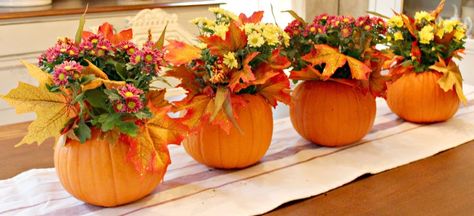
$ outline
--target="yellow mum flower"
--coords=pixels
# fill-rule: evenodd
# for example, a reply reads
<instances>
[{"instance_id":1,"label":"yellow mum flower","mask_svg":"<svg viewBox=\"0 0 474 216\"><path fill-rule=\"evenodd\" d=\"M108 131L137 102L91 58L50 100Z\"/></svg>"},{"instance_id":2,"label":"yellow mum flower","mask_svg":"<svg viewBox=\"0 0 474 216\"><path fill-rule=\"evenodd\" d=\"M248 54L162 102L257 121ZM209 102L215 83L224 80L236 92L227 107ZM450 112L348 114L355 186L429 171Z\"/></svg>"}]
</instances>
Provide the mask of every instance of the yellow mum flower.
<instances>
[{"instance_id":1,"label":"yellow mum flower","mask_svg":"<svg viewBox=\"0 0 474 216\"><path fill-rule=\"evenodd\" d=\"M445 31L441 28L438 28L436 34L437 37L441 39L445 36L444 35Z\"/></svg>"},{"instance_id":2,"label":"yellow mum flower","mask_svg":"<svg viewBox=\"0 0 474 216\"><path fill-rule=\"evenodd\" d=\"M399 31L395 33L394 36L395 41L401 40L405 40L404 39L402 32Z\"/></svg>"},{"instance_id":3,"label":"yellow mum flower","mask_svg":"<svg viewBox=\"0 0 474 216\"><path fill-rule=\"evenodd\" d=\"M456 28L456 30L454 34L454 36L455 40L459 41L463 40L466 36L466 30L463 25L458 25Z\"/></svg>"},{"instance_id":4,"label":"yellow mum flower","mask_svg":"<svg viewBox=\"0 0 474 216\"><path fill-rule=\"evenodd\" d=\"M225 17L227 17L233 20L238 20L238 16L235 14L231 12L221 8L217 7L212 7L214 8L209 8L209 11L212 12L217 15L221 15Z\"/></svg>"},{"instance_id":5,"label":"yellow mum flower","mask_svg":"<svg viewBox=\"0 0 474 216\"><path fill-rule=\"evenodd\" d=\"M212 30L214 31L214 34L222 38L223 39L225 39L226 35L226 33L228 30L228 26L223 24L215 26Z\"/></svg>"},{"instance_id":6,"label":"yellow mum flower","mask_svg":"<svg viewBox=\"0 0 474 216\"><path fill-rule=\"evenodd\" d=\"M215 22L207 18L203 17L197 17L199 18L195 18L191 20L191 23L198 26L212 26L216 23Z\"/></svg>"},{"instance_id":7,"label":"yellow mum flower","mask_svg":"<svg viewBox=\"0 0 474 216\"><path fill-rule=\"evenodd\" d=\"M275 26L271 25L265 25L263 29L263 31L262 35L268 44L272 46L277 45L280 43L279 38L279 28Z\"/></svg>"},{"instance_id":8,"label":"yellow mum flower","mask_svg":"<svg viewBox=\"0 0 474 216\"><path fill-rule=\"evenodd\" d=\"M392 39L393 38L389 35L386 36L387 41L389 41L389 43Z\"/></svg>"},{"instance_id":9,"label":"yellow mum flower","mask_svg":"<svg viewBox=\"0 0 474 216\"><path fill-rule=\"evenodd\" d=\"M403 21L402 17L399 15L395 15L397 16L394 16L388 20L388 23L387 23L389 27L397 27L401 28L403 25L404 24Z\"/></svg>"},{"instance_id":10,"label":"yellow mum flower","mask_svg":"<svg viewBox=\"0 0 474 216\"><path fill-rule=\"evenodd\" d=\"M257 32L254 32L249 35L248 36L248 43L250 47L257 47L257 48L262 46L265 42L265 41L261 34Z\"/></svg>"},{"instance_id":11,"label":"yellow mum flower","mask_svg":"<svg viewBox=\"0 0 474 216\"><path fill-rule=\"evenodd\" d=\"M247 23L243 26L243 30L244 30L246 34L250 34L254 29L255 28L255 24L253 23Z\"/></svg>"},{"instance_id":12,"label":"yellow mum flower","mask_svg":"<svg viewBox=\"0 0 474 216\"><path fill-rule=\"evenodd\" d=\"M434 30L433 26L428 25L428 26L423 27L419 33L420 41L420 43L425 44L429 44L434 38Z\"/></svg>"},{"instance_id":13,"label":"yellow mum flower","mask_svg":"<svg viewBox=\"0 0 474 216\"><path fill-rule=\"evenodd\" d=\"M434 21L434 17L429 13L425 11L420 11L415 13L415 23L418 24L422 23L423 20L425 20L429 22L430 22Z\"/></svg>"},{"instance_id":14,"label":"yellow mum flower","mask_svg":"<svg viewBox=\"0 0 474 216\"><path fill-rule=\"evenodd\" d=\"M235 53L233 52L228 52L228 53L224 55L223 63L230 69L237 68L238 68L238 62L236 58L235 57Z\"/></svg>"}]
</instances>

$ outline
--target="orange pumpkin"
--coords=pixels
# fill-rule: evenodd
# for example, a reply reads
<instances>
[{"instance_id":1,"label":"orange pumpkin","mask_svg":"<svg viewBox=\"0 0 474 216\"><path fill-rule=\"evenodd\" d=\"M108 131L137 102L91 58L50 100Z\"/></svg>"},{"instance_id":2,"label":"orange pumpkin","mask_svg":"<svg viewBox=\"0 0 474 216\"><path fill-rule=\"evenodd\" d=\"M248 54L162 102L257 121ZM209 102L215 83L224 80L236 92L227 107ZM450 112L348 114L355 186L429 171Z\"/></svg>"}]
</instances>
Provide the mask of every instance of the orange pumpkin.
<instances>
[{"instance_id":1,"label":"orange pumpkin","mask_svg":"<svg viewBox=\"0 0 474 216\"><path fill-rule=\"evenodd\" d=\"M248 102L246 106L237 111L237 119L238 124L242 130L242 133L232 126L229 135L218 126L210 123L206 123L196 132L191 134L184 140L183 145L188 154L192 156L197 161L208 166L227 169L247 167L256 163L264 156L271 142L273 127L273 122L271 106L260 96L248 95L243 95L243 98Z\"/></svg>"},{"instance_id":2,"label":"orange pumpkin","mask_svg":"<svg viewBox=\"0 0 474 216\"><path fill-rule=\"evenodd\" d=\"M96 205L110 207L128 203L139 199L149 194L161 181L166 169L158 171L152 173L146 172L142 175L136 170L131 162L126 159L129 146L119 141L110 144L107 140L100 137L101 132L96 129L92 129L92 135L91 139L82 144L77 141L68 139L64 143L59 142L55 147L54 161L56 170L63 187L71 194L75 197L85 202Z\"/></svg>"},{"instance_id":3,"label":"orange pumpkin","mask_svg":"<svg viewBox=\"0 0 474 216\"><path fill-rule=\"evenodd\" d=\"M365 136L372 128L376 112L376 107L375 98L369 93L364 93L359 89L333 81L305 81L297 86L292 95L292 103L290 106L290 115L292 123L297 132L303 137L319 145L333 147L347 145L356 142Z\"/></svg>"},{"instance_id":4,"label":"orange pumpkin","mask_svg":"<svg viewBox=\"0 0 474 216\"><path fill-rule=\"evenodd\" d=\"M455 114L459 106L459 100L455 91L453 90L446 92L440 88L437 82L442 75L441 73L432 71L418 73L412 72L406 73L392 83L388 85L387 94L387 103L391 110L404 120L419 123L429 123L443 121L447 120Z\"/></svg>"}]
</instances>

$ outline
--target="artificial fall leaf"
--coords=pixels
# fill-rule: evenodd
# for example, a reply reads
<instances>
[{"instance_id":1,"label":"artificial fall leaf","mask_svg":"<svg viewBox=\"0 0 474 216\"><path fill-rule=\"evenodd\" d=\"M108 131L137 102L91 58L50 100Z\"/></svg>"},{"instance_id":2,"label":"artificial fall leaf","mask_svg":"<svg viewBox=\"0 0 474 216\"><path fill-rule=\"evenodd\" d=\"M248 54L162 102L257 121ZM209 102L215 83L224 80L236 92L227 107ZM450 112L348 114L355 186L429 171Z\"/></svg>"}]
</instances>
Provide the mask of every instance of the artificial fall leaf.
<instances>
[{"instance_id":1,"label":"artificial fall leaf","mask_svg":"<svg viewBox=\"0 0 474 216\"><path fill-rule=\"evenodd\" d=\"M351 74L353 79L362 80L366 80L370 74L371 70L368 66L356 59L342 54L336 49L327 45L323 44L314 45L314 49L306 55L301 58L310 63L313 67L317 65L326 64L322 73L322 79L325 80L329 79L336 71L339 68L344 66L347 62L351 70Z\"/></svg>"},{"instance_id":2,"label":"artificial fall leaf","mask_svg":"<svg viewBox=\"0 0 474 216\"><path fill-rule=\"evenodd\" d=\"M402 19L405 27L413 37L417 39L418 38L416 33L416 25L413 19L406 16L407 15L395 13L397 15L401 16Z\"/></svg>"},{"instance_id":3,"label":"artificial fall leaf","mask_svg":"<svg viewBox=\"0 0 474 216\"><path fill-rule=\"evenodd\" d=\"M285 69L291 66L291 62L284 56L280 54L281 50L280 49L276 49L272 51L272 54L269 59L268 64L269 65L273 68L276 69Z\"/></svg>"},{"instance_id":4,"label":"artificial fall leaf","mask_svg":"<svg viewBox=\"0 0 474 216\"><path fill-rule=\"evenodd\" d=\"M86 61L89 65L85 68L83 69L82 74L89 75L93 75L97 78L81 86L82 91L85 91L94 89L99 87L103 85L105 85L107 89L112 89L127 85L125 81L115 81L109 80L109 79L106 73L89 61L87 59Z\"/></svg>"},{"instance_id":5,"label":"artificial fall leaf","mask_svg":"<svg viewBox=\"0 0 474 216\"><path fill-rule=\"evenodd\" d=\"M38 67L25 61L22 61L22 62L27 69L29 74L39 82L39 87L45 87L47 83L48 84L52 84L53 83L51 75L48 73L43 71Z\"/></svg>"},{"instance_id":6,"label":"artificial fall leaf","mask_svg":"<svg viewBox=\"0 0 474 216\"><path fill-rule=\"evenodd\" d=\"M284 73L281 73L273 77L265 84L259 86L258 89L259 88L257 92L261 95L266 99L268 103L275 107L276 107L277 103L277 101L280 101L286 104L289 104L291 100L290 93L289 95L290 89L290 84L288 79Z\"/></svg>"},{"instance_id":7,"label":"artificial fall leaf","mask_svg":"<svg viewBox=\"0 0 474 216\"><path fill-rule=\"evenodd\" d=\"M159 112L159 110L163 107L170 106L169 102L166 100L165 99L166 90L164 89L152 89L146 94L147 100L147 107L149 107L152 112Z\"/></svg>"},{"instance_id":8,"label":"artificial fall leaf","mask_svg":"<svg viewBox=\"0 0 474 216\"><path fill-rule=\"evenodd\" d=\"M436 65L430 66L430 69L443 73L443 75L438 81L439 86L446 92L452 90L454 86L457 95L461 102L465 104L467 103L467 100L463 92L462 85L462 83L463 79L458 67L454 61L449 61L448 65L446 65L445 61L439 57L439 61L434 64Z\"/></svg>"},{"instance_id":9,"label":"artificial fall leaf","mask_svg":"<svg viewBox=\"0 0 474 216\"><path fill-rule=\"evenodd\" d=\"M118 44L122 42L131 40L133 37L133 33L132 29L127 29L120 32L116 34L114 34L114 29L113 27L110 23L106 22L99 26L98 33L99 34L101 34L114 45ZM85 31L81 34L83 38L87 38L94 34L91 32Z\"/></svg>"},{"instance_id":10,"label":"artificial fall leaf","mask_svg":"<svg viewBox=\"0 0 474 216\"><path fill-rule=\"evenodd\" d=\"M209 117L210 113L208 109L210 110L209 106L213 107L214 102L210 96L201 94L190 97L186 100L181 101L175 103L176 107L176 111L181 111L186 110L186 114L182 117L182 123L192 130L196 129L200 122L200 121Z\"/></svg>"},{"instance_id":11,"label":"artificial fall leaf","mask_svg":"<svg viewBox=\"0 0 474 216\"><path fill-rule=\"evenodd\" d=\"M293 18L297 20L301 23L304 25L302 26L306 26L307 24L303 18L298 15L295 11L291 10L285 10L287 11L283 11L281 12L286 12L290 14Z\"/></svg>"},{"instance_id":12,"label":"artificial fall leaf","mask_svg":"<svg viewBox=\"0 0 474 216\"><path fill-rule=\"evenodd\" d=\"M88 63L88 66L83 69L82 74L87 75L93 75L98 78L101 78L107 80L109 79L106 73L102 71L103 70L99 68L93 64L93 63L86 59L85 61Z\"/></svg>"},{"instance_id":13,"label":"artificial fall leaf","mask_svg":"<svg viewBox=\"0 0 474 216\"><path fill-rule=\"evenodd\" d=\"M414 41L411 46L411 50L410 55L415 58L416 61L421 62L421 56L422 54L417 42L415 41Z\"/></svg>"},{"instance_id":14,"label":"artificial fall leaf","mask_svg":"<svg viewBox=\"0 0 474 216\"><path fill-rule=\"evenodd\" d=\"M154 114L153 118L147 121L146 125L146 129L147 129L151 137L156 148L161 150L166 148L167 144L180 144L185 137L187 129L187 127L181 123L179 119L174 119L168 116L168 113L171 109L171 104L160 108L159 110L154 110L153 114Z\"/></svg>"},{"instance_id":15,"label":"artificial fall leaf","mask_svg":"<svg viewBox=\"0 0 474 216\"><path fill-rule=\"evenodd\" d=\"M438 17L444 8L446 2L445 0L441 0L436 9L431 12L431 14L435 19L438 18Z\"/></svg>"},{"instance_id":16,"label":"artificial fall leaf","mask_svg":"<svg viewBox=\"0 0 474 216\"><path fill-rule=\"evenodd\" d=\"M199 93L200 89L200 85L196 82L196 76L194 72L186 66L185 65L181 65L177 67L174 67L170 70L166 72L166 76L169 76L174 77L180 80L181 81L179 85L176 87L180 87L184 89L188 92L188 96L192 96L191 97L195 94Z\"/></svg>"},{"instance_id":17,"label":"artificial fall leaf","mask_svg":"<svg viewBox=\"0 0 474 216\"><path fill-rule=\"evenodd\" d=\"M12 106L15 107L17 113L22 114L20 113L34 112L36 113L37 119L30 124L28 128L28 133L16 146L23 144L30 144L35 142L41 144L46 139L50 137L58 137L65 126L69 121L77 115L77 108L71 105L69 100L62 94L49 92L46 88L33 86L19 81L19 84L17 88L13 89L6 95L1 97L5 100Z\"/></svg>"},{"instance_id":18,"label":"artificial fall leaf","mask_svg":"<svg viewBox=\"0 0 474 216\"><path fill-rule=\"evenodd\" d=\"M227 98L228 98L229 94L230 93L228 88L226 87L219 86L217 89L215 97L213 98L214 102L214 104L212 114L210 118L210 121L213 121L219 112L220 111L222 110L222 107Z\"/></svg>"},{"instance_id":19,"label":"artificial fall leaf","mask_svg":"<svg viewBox=\"0 0 474 216\"><path fill-rule=\"evenodd\" d=\"M143 175L147 172L154 172L160 170L167 167L170 162L169 156L169 152L167 150L157 150L154 145L153 140L149 132L145 127L140 127L140 132L141 136L131 137L121 134L119 140L130 147L127 153L127 159L132 163L139 174Z\"/></svg>"},{"instance_id":20,"label":"artificial fall leaf","mask_svg":"<svg viewBox=\"0 0 474 216\"><path fill-rule=\"evenodd\" d=\"M240 29L235 21L232 21L229 26L226 35L225 39L223 39L217 35L213 35L209 37L203 36L198 37L202 42L206 43L212 55L219 55L221 56L230 52L234 52L240 49L243 49L247 44L247 37L244 30Z\"/></svg>"},{"instance_id":21,"label":"artificial fall leaf","mask_svg":"<svg viewBox=\"0 0 474 216\"><path fill-rule=\"evenodd\" d=\"M242 63L242 69L238 71L236 71L231 74L231 78L229 84L230 89L234 91L235 87L243 82L245 84L247 84L252 81L255 80L255 76L250 65L248 64L260 53L256 52L253 52L248 55L247 56Z\"/></svg>"},{"instance_id":22,"label":"artificial fall leaf","mask_svg":"<svg viewBox=\"0 0 474 216\"><path fill-rule=\"evenodd\" d=\"M177 66L191 62L193 60L197 59L201 57L201 51L200 49L196 47L180 41L173 40L169 40L167 45L165 49L168 51L165 54L165 59L172 64Z\"/></svg>"},{"instance_id":23,"label":"artificial fall leaf","mask_svg":"<svg viewBox=\"0 0 474 216\"><path fill-rule=\"evenodd\" d=\"M256 11L249 17L248 17L243 13L242 13L239 15L239 19L241 23L241 24L252 23L257 23L261 22L262 18L263 18L264 12L262 11Z\"/></svg>"},{"instance_id":24,"label":"artificial fall leaf","mask_svg":"<svg viewBox=\"0 0 474 216\"><path fill-rule=\"evenodd\" d=\"M290 74L289 78L295 80L322 80L323 78L320 72L311 65L309 65L304 68L298 71L294 70L291 71Z\"/></svg>"}]
</instances>

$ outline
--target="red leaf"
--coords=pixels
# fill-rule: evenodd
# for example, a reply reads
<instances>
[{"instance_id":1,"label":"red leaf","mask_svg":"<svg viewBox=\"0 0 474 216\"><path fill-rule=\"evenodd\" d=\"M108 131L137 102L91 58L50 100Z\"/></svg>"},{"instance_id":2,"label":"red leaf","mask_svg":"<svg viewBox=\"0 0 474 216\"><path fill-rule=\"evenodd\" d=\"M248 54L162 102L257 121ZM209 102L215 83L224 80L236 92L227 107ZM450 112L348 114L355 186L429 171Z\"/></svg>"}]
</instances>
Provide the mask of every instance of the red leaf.
<instances>
[{"instance_id":1,"label":"red leaf","mask_svg":"<svg viewBox=\"0 0 474 216\"><path fill-rule=\"evenodd\" d=\"M309 65L306 67L299 71L292 70L289 77L290 79L299 80L322 80L323 78L320 72L312 66L310 65Z\"/></svg>"},{"instance_id":2,"label":"red leaf","mask_svg":"<svg viewBox=\"0 0 474 216\"><path fill-rule=\"evenodd\" d=\"M274 49L276 50L272 51L272 55L270 56L269 63L272 68L279 69L285 69L292 65L291 64L291 63L285 56L281 55L280 54L281 49Z\"/></svg>"}]
</instances>

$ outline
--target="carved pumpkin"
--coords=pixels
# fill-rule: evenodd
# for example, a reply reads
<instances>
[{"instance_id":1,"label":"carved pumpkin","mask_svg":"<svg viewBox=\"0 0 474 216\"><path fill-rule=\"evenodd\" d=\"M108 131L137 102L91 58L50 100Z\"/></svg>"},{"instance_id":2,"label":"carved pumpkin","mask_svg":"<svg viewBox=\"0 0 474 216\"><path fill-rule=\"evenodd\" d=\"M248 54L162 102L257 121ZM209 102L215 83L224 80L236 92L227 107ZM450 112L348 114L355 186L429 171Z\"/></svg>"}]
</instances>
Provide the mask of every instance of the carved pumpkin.
<instances>
[{"instance_id":1,"label":"carved pumpkin","mask_svg":"<svg viewBox=\"0 0 474 216\"><path fill-rule=\"evenodd\" d=\"M347 145L356 142L365 136L373 126L376 110L375 98L369 93L364 93L359 89L333 81L305 81L297 86L294 91L292 97L292 103L290 106L290 115L293 126L300 135L316 144L333 147Z\"/></svg>"},{"instance_id":2,"label":"carved pumpkin","mask_svg":"<svg viewBox=\"0 0 474 216\"><path fill-rule=\"evenodd\" d=\"M246 167L254 164L260 160L265 154L271 142L273 127L273 122L271 106L260 96L248 95L243 95L244 99L248 102L245 107L241 108L237 113L238 118L237 121L242 130L242 134L233 126L228 134L218 126L210 123L206 123L196 132L191 134L184 140L183 145L188 154L192 156L197 161L211 167L229 169Z\"/></svg>"},{"instance_id":3,"label":"carved pumpkin","mask_svg":"<svg viewBox=\"0 0 474 216\"><path fill-rule=\"evenodd\" d=\"M146 172L142 175L135 169L132 163L125 158L130 146L119 141L112 143L107 142L107 140L100 137L101 132L96 129L92 129L92 135L91 139L82 144L77 141L68 139L64 142L64 137L55 147L54 161L57 173L64 188L75 197L85 202L96 205L110 207L128 203L139 199L149 194L161 181L166 169L153 172Z\"/></svg>"},{"instance_id":4,"label":"carved pumpkin","mask_svg":"<svg viewBox=\"0 0 474 216\"><path fill-rule=\"evenodd\" d=\"M387 94L387 103L391 110L399 116L399 117L408 121L419 123L429 123L443 121L447 120L455 114L459 106L459 99L455 91L453 90L446 92L440 88L437 82L442 75L442 73L431 71L427 72L416 73L414 72L406 73L392 83L388 85Z\"/></svg>"}]
</instances>

